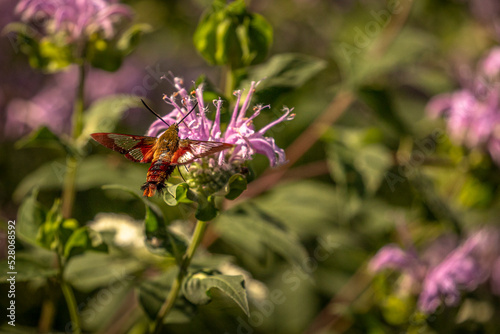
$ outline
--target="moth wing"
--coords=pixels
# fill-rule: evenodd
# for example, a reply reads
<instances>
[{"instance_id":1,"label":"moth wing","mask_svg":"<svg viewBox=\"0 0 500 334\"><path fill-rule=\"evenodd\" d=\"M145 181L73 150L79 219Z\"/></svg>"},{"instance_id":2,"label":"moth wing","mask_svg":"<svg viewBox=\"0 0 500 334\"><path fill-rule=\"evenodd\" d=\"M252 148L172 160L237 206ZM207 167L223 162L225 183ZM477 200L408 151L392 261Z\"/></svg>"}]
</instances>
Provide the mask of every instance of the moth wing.
<instances>
[{"instance_id":1,"label":"moth wing","mask_svg":"<svg viewBox=\"0 0 500 334\"><path fill-rule=\"evenodd\" d=\"M187 139L185 140L181 140L179 149L180 153L178 157L175 162L176 165L183 165L192 163L194 160L223 151L223 150L228 149L234 146L234 145L226 143L209 141L205 141L191 140Z\"/></svg>"},{"instance_id":2,"label":"moth wing","mask_svg":"<svg viewBox=\"0 0 500 334\"><path fill-rule=\"evenodd\" d=\"M104 146L122 154L128 159L135 162L148 163L152 161L154 151L153 149L158 139L154 137L109 133L94 133L90 136L97 142Z\"/></svg>"}]
</instances>

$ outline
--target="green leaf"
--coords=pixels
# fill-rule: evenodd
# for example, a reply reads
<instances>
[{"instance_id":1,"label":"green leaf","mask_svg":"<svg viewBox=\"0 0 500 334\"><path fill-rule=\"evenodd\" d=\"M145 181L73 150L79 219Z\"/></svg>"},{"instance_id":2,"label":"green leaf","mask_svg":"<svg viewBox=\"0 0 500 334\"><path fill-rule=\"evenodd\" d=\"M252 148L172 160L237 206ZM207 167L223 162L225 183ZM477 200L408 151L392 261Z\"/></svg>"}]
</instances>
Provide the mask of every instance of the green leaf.
<instances>
[{"instance_id":1,"label":"green leaf","mask_svg":"<svg viewBox=\"0 0 500 334\"><path fill-rule=\"evenodd\" d=\"M334 187L321 182L309 180L305 181L293 182L275 187L266 194L255 199L252 202L256 207L270 217L280 222L293 232L298 234L303 238L309 238L323 235L329 231L333 225L345 225L349 223L353 217L359 214L362 204L361 200L354 194L343 191L342 187Z\"/></svg>"},{"instance_id":2,"label":"green leaf","mask_svg":"<svg viewBox=\"0 0 500 334\"><path fill-rule=\"evenodd\" d=\"M62 217L60 200L56 199L53 205L46 215L45 220L39 227L37 238L37 243L43 247L47 249L56 251L58 247L62 245L60 238L61 237L60 233L63 228L62 225L64 221Z\"/></svg>"},{"instance_id":3,"label":"green leaf","mask_svg":"<svg viewBox=\"0 0 500 334\"><path fill-rule=\"evenodd\" d=\"M316 279L319 273L315 273L314 281L298 274L296 270L290 266L277 266L273 271L272 277L269 277L266 281L270 294L271 301L273 301L273 291L278 291L279 293L275 304L270 304L269 300L259 301L255 301L255 310L263 310L262 306L269 302L269 308L272 312L272 315L266 319L265 328L279 328L280 333L297 333L303 331L297 331L298 328L306 328L310 326L311 320L317 316L318 294L319 289L316 283ZM283 287L289 282L294 280L297 282L293 289ZM338 307L339 314L344 314L345 308ZM337 278L330 276L326 278L332 282ZM310 332L320 334L322 330L314 330Z\"/></svg>"},{"instance_id":4,"label":"green leaf","mask_svg":"<svg viewBox=\"0 0 500 334\"><path fill-rule=\"evenodd\" d=\"M385 90L368 87L361 87L357 93L360 98L364 102L376 113L380 120L387 123L391 128L395 130L398 135L402 135L411 133L411 129L402 119L397 113L396 109L389 93Z\"/></svg>"},{"instance_id":5,"label":"green leaf","mask_svg":"<svg viewBox=\"0 0 500 334\"><path fill-rule=\"evenodd\" d=\"M43 126L36 130L35 130L27 136L19 140L16 144L16 148L18 149L30 147L41 147L56 148L60 148L64 149L68 153L72 153L73 150L68 143L61 138L55 134L48 128L45 126Z\"/></svg>"},{"instance_id":6,"label":"green leaf","mask_svg":"<svg viewBox=\"0 0 500 334\"><path fill-rule=\"evenodd\" d=\"M116 40L109 40L102 38L97 35L93 35L87 44L86 57L89 61L92 67L101 69L106 71L113 72L118 70L122 64L123 60L123 55L121 51L117 48L116 44Z\"/></svg>"},{"instance_id":7,"label":"green leaf","mask_svg":"<svg viewBox=\"0 0 500 334\"><path fill-rule=\"evenodd\" d=\"M363 179L368 194L373 194L377 191L381 184L385 179L385 174L392 165L393 163L390 150L385 147L385 146L377 144L371 144L371 145L364 147L355 158L353 162L354 166L359 172Z\"/></svg>"},{"instance_id":8,"label":"green leaf","mask_svg":"<svg viewBox=\"0 0 500 334\"><path fill-rule=\"evenodd\" d=\"M87 252L80 256L74 258L69 262L65 268L64 277L73 286L80 291L85 292L90 292L101 287L111 286L115 283L120 283L127 284L134 281L137 272L143 271L147 265L141 261L132 257L121 257L117 254L112 255L98 252Z\"/></svg>"},{"instance_id":9,"label":"green leaf","mask_svg":"<svg viewBox=\"0 0 500 334\"><path fill-rule=\"evenodd\" d=\"M112 132L121 118L124 112L131 108L137 107L141 107L140 97L131 95L118 94L120 95L109 96L101 99L92 104L85 114L83 131L77 141L80 147L86 144L90 138L90 134L98 132Z\"/></svg>"},{"instance_id":10,"label":"green leaf","mask_svg":"<svg viewBox=\"0 0 500 334\"><path fill-rule=\"evenodd\" d=\"M161 211L158 207L135 192L125 187L118 185L109 185L102 188L107 189L112 189L124 191L132 195L143 202L145 206L145 218L144 222L145 226L146 244L148 246L149 250L159 255L168 256L173 255L179 261L187 248L185 240L168 230Z\"/></svg>"},{"instance_id":11,"label":"green leaf","mask_svg":"<svg viewBox=\"0 0 500 334\"><path fill-rule=\"evenodd\" d=\"M39 49L39 53L35 52L30 55L30 65L37 64L42 69L52 73L61 71L76 61L72 53L71 44L65 43L63 36L55 35L56 36L45 37L40 40L38 45ZM40 57L40 59L36 59L36 57Z\"/></svg>"},{"instance_id":12,"label":"green leaf","mask_svg":"<svg viewBox=\"0 0 500 334\"><path fill-rule=\"evenodd\" d=\"M388 148L381 144L369 140L369 131L363 130L363 131L351 129L335 129L336 137L331 143L328 149L328 161L332 177L339 184L345 186L349 185L358 189L359 194L364 194L373 196L385 179L386 173L393 164L392 154Z\"/></svg>"},{"instance_id":13,"label":"green leaf","mask_svg":"<svg viewBox=\"0 0 500 334\"><path fill-rule=\"evenodd\" d=\"M143 309L150 319L155 319L171 288L173 282L177 274L177 270L173 269L170 269L151 280L147 280L142 282L139 287L139 301ZM191 321L194 311L194 307L183 298L177 298L173 309L163 321L165 323L183 323Z\"/></svg>"},{"instance_id":14,"label":"green leaf","mask_svg":"<svg viewBox=\"0 0 500 334\"><path fill-rule=\"evenodd\" d=\"M203 221L209 221L213 219L217 216L218 211L215 205L213 197L210 196L207 198L203 196L199 196L198 199L198 205L195 214L196 219Z\"/></svg>"},{"instance_id":15,"label":"green leaf","mask_svg":"<svg viewBox=\"0 0 500 334\"><path fill-rule=\"evenodd\" d=\"M30 65L34 68L38 68L47 72L57 72L76 62L73 53L72 45L67 43L65 34L55 34L39 38L39 32L34 29L29 25L17 22L8 24L2 31L6 34L12 33L16 34L16 45L20 51L28 56Z\"/></svg>"},{"instance_id":16,"label":"green leaf","mask_svg":"<svg viewBox=\"0 0 500 334\"><path fill-rule=\"evenodd\" d=\"M221 214L215 222L214 226L217 232L224 241L236 248L258 260L265 261L267 250L271 250L279 254L289 262L301 266L307 261L308 255L304 248L300 243L297 236L289 230L284 227L281 223L274 218L268 215L257 207L239 205L239 212L231 211L227 211Z\"/></svg>"},{"instance_id":17,"label":"green leaf","mask_svg":"<svg viewBox=\"0 0 500 334\"><path fill-rule=\"evenodd\" d=\"M251 68L246 80L239 85L242 87L248 87L251 81L261 81L258 91L256 91L256 96L258 101L265 101L265 103L273 103L279 95L289 92L300 87L318 74L326 68L327 62L318 58L302 54L288 53L290 54L279 54L272 57L265 63Z\"/></svg>"},{"instance_id":18,"label":"green leaf","mask_svg":"<svg viewBox=\"0 0 500 334\"><path fill-rule=\"evenodd\" d=\"M55 277L58 273L58 269L47 266L54 262L50 262L43 264L38 262L32 261L28 258L23 257L23 253L19 252L16 257L16 269L15 282L26 282L38 280L43 279L50 277ZM11 276L4 271L0 274L0 278L2 282L6 282L6 279ZM8 268L7 260L2 260L4 261L0 261L0 265L4 268ZM49 261L53 261L54 259L50 257Z\"/></svg>"},{"instance_id":19,"label":"green leaf","mask_svg":"<svg viewBox=\"0 0 500 334\"><path fill-rule=\"evenodd\" d=\"M92 250L102 252L107 252L108 248L106 244L101 239L97 232L87 229L89 228L85 226L77 229L70 235L69 239L65 243L63 256L68 259L81 254L88 250Z\"/></svg>"},{"instance_id":20,"label":"green leaf","mask_svg":"<svg viewBox=\"0 0 500 334\"><path fill-rule=\"evenodd\" d=\"M188 277L183 284L182 289L184 297L194 304L202 305L210 302L211 298L210 289L218 289L231 299L249 316L249 309L246 291L244 285L244 279L242 275L233 276L214 274L208 274L204 272L199 272Z\"/></svg>"},{"instance_id":21,"label":"green leaf","mask_svg":"<svg viewBox=\"0 0 500 334\"><path fill-rule=\"evenodd\" d=\"M343 76L349 80L343 83L348 86L356 87L360 85L365 85L371 80L375 80L392 72L398 71L408 65L413 65L418 62L420 57L436 45L436 40L428 34L416 29L408 28L401 30L399 35L385 52L382 57L378 56L379 52L373 48L380 46L380 40L373 41L372 45L364 47L357 47L350 43L356 39L356 35L349 37L350 41L337 43L336 42L334 51L337 56L336 60L340 68L343 72Z\"/></svg>"},{"instance_id":22,"label":"green leaf","mask_svg":"<svg viewBox=\"0 0 500 334\"><path fill-rule=\"evenodd\" d=\"M168 185L165 192L163 196L164 202L170 206L175 206L181 203L193 203L197 198L196 194L192 191L186 183L181 183L177 184L172 184Z\"/></svg>"},{"instance_id":23,"label":"green leaf","mask_svg":"<svg viewBox=\"0 0 500 334\"><path fill-rule=\"evenodd\" d=\"M74 256L83 253L87 248L90 243L88 232L86 227L81 227L73 232L69 238L65 245L63 254L65 258L70 258L70 256Z\"/></svg>"},{"instance_id":24,"label":"green leaf","mask_svg":"<svg viewBox=\"0 0 500 334\"><path fill-rule=\"evenodd\" d=\"M86 302L81 304L78 312L81 314L82 326L87 333L94 333L101 332L105 328L109 328L112 324L114 318L120 309L130 301L130 295L133 293L134 281L130 279L130 281L122 279L102 288L93 294L94 298L87 297Z\"/></svg>"},{"instance_id":25,"label":"green leaf","mask_svg":"<svg viewBox=\"0 0 500 334\"><path fill-rule=\"evenodd\" d=\"M168 185L163 198L166 203L171 206L175 206L181 203L190 203L197 202L197 208L195 216L198 220L209 221L213 219L217 216L218 210L215 203L215 198L218 196L224 196L229 199L235 199L246 189L247 181L244 175L238 173L230 176L221 175L223 176L220 178L213 178L218 180L210 183L214 185L215 190L208 190L208 186L207 188L198 189L197 192L192 191L187 183L183 183ZM206 181L206 179L190 180L195 185Z\"/></svg>"},{"instance_id":26,"label":"green leaf","mask_svg":"<svg viewBox=\"0 0 500 334\"><path fill-rule=\"evenodd\" d=\"M133 25L123 32L121 36L116 45L121 52L123 56L125 56L132 52L136 48L139 43L141 37L144 33L148 33L152 31L152 27L148 24L140 23L142 24L135 24Z\"/></svg>"},{"instance_id":27,"label":"green leaf","mask_svg":"<svg viewBox=\"0 0 500 334\"><path fill-rule=\"evenodd\" d=\"M104 70L113 72L119 69L125 57L133 51L137 46L142 35L152 30L151 26L147 24L134 24L128 28L120 35L119 39L110 40L103 38L97 34L90 36L90 39L87 44L86 52L86 57L93 67L99 68Z\"/></svg>"},{"instance_id":28,"label":"green leaf","mask_svg":"<svg viewBox=\"0 0 500 334\"><path fill-rule=\"evenodd\" d=\"M143 183L147 169L139 164L133 164L124 159L124 165L112 165L106 156L96 156L85 158L78 166L76 180L76 189L81 191L99 187L106 184L135 185L138 187ZM18 186L14 193L13 198L18 202L35 187L37 187L42 190L53 189L58 189L62 187L63 182L66 171L66 164L64 160L60 160L47 163L43 165L24 178Z\"/></svg>"},{"instance_id":29,"label":"green leaf","mask_svg":"<svg viewBox=\"0 0 500 334\"><path fill-rule=\"evenodd\" d=\"M57 251L62 256L68 259L73 256L78 255L89 249L97 251L107 251L107 247L95 232L90 234L87 227L78 227L78 222L74 219L66 219L62 218L60 200L56 199L50 210L46 210L38 203L36 199L38 191L34 191L33 194L24 201L20 209L17 230L19 237L34 245L38 245L46 249L53 251Z\"/></svg>"},{"instance_id":30,"label":"green leaf","mask_svg":"<svg viewBox=\"0 0 500 334\"><path fill-rule=\"evenodd\" d=\"M225 196L226 199L232 200L236 199L247 187L247 180L245 176L241 174L237 173L232 175L229 179L225 186L218 192L213 194L212 196Z\"/></svg>"},{"instance_id":31,"label":"green leaf","mask_svg":"<svg viewBox=\"0 0 500 334\"><path fill-rule=\"evenodd\" d=\"M16 223L16 237L23 241L27 242L32 245L37 245L37 236L40 225L45 221L46 215L46 211L37 200L38 192L38 188L35 188L32 192L23 202L19 208Z\"/></svg>"}]
</instances>

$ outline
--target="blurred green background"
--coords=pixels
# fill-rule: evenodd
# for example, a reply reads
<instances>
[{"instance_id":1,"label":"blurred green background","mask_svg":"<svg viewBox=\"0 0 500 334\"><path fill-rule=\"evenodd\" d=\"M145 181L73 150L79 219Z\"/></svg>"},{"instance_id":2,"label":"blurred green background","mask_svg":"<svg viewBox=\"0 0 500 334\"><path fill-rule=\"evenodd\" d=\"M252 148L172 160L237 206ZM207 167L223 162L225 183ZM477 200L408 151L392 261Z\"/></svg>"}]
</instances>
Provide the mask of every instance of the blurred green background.
<instances>
[{"instance_id":1,"label":"blurred green background","mask_svg":"<svg viewBox=\"0 0 500 334\"><path fill-rule=\"evenodd\" d=\"M263 62L244 68L235 88L248 89L250 80L262 80L252 104L272 104L255 122L257 129L280 116L282 105L295 108L296 118L267 132L285 150L292 164L273 170L264 156L257 156L248 164L255 178L237 201L223 201L221 214L211 223L192 267L217 269L224 273L244 274L250 309L250 318L217 290L211 290L212 303L199 306L181 297L163 330L169 333L387 333L411 332L440 333L494 333L498 327L499 299L490 292L486 282L473 291L463 292L461 303L427 316L417 310L418 293L402 284L404 277L392 272L375 275L366 269L371 258L384 245L395 242L405 248L421 250L442 235L452 234L460 238L484 224L497 225L499 216L498 167L483 147L468 148L448 137L446 120L429 118L425 107L433 96L460 88L489 50L500 42L500 11L495 0L401 1L362 1L281 0L247 2L248 11L262 15L273 28L273 42ZM101 187L117 184L137 191L144 181L148 166L136 164L91 142L85 148L89 155L78 171L73 217L82 225L100 223L111 251L107 254L88 252L71 260L65 275L75 291L86 332L115 333L145 333L147 322L172 279L172 262L148 252L143 244L144 203L126 192ZM48 209L61 193L65 164L65 152L51 147L32 147L21 139L44 124L63 137L69 133L77 69L70 66L63 72L48 74L30 67L26 58L6 35L0 40L0 141L0 204L3 229L9 220L23 221L19 207L26 204L34 187L39 188L38 201ZM116 73L92 69L86 85L87 103L114 93L137 94L147 99L161 116L171 111L161 98L174 92L172 85L159 77L171 72L191 88L201 77L213 87L213 99L224 94L225 69L206 63L193 44L193 36L203 12L212 5L210 1L123 1L135 11L133 22L152 26ZM53 274L54 261L49 252L17 240L17 332L33 332L50 311L53 331L65 332L70 317L56 283L47 278ZM167 206L161 198L152 198L167 222L183 233L190 234L193 226L192 205ZM155 119L142 108L133 108L124 113L113 132L143 135ZM0 25L17 20L14 10L17 1L3 0L0 6ZM8 284L0 285L0 307L6 309ZM3 330L14 331L2 318ZM48 302L55 310L44 307Z\"/></svg>"}]
</instances>

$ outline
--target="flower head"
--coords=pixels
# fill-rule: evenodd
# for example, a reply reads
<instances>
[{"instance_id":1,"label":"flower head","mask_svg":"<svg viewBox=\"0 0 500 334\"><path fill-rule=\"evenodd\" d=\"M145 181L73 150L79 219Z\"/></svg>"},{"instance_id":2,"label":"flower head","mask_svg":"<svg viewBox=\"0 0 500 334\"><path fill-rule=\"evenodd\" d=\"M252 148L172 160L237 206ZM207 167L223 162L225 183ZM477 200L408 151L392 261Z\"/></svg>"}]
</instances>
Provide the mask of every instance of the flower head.
<instances>
[{"instance_id":1,"label":"flower head","mask_svg":"<svg viewBox=\"0 0 500 334\"><path fill-rule=\"evenodd\" d=\"M377 272L388 268L401 270L405 270L412 267L413 265L418 259L415 254L408 252L403 250L397 246L392 244L382 247L384 248L380 249L370 262L370 271Z\"/></svg>"},{"instance_id":2,"label":"flower head","mask_svg":"<svg viewBox=\"0 0 500 334\"><path fill-rule=\"evenodd\" d=\"M118 4L113 0L21 0L16 7L16 11L21 15L21 19L25 22L30 23L40 30L45 34L51 34L62 33L72 42L83 39L87 39L91 35L95 33L101 34L105 39L111 39L115 33L115 24L119 21L125 18L130 18L132 14L131 10L125 5Z\"/></svg>"},{"instance_id":3,"label":"flower head","mask_svg":"<svg viewBox=\"0 0 500 334\"><path fill-rule=\"evenodd\" d=\"M430 115L434 117L441 115L447 117L448 130L452 139L471 148L481 147L489 151L494 161L500 166L500 48L494 48L485 59L481 62L475 77L462 89L452 93L439 95L433 98L429 103L427 108Z\"/></svg>"},{"instance_id":4,"label":"flower head","mask_svg":"<svg viewBox=\"0 0 500 334\"><path fill-rule=\"evenodd\" d=\"M247 95L242 102L242 91L238 90L234 93L237 99L230 121L224 131L220 123L222 104L222 99L214 100L213 103L216 109L213 121L207 117L207 110L203 100L203 85L198 86L195 92L195 96L198 103L199 114L191 113L179 126L179 137L195 140L224 142L235 145L229 156L222 152L216 158L218 165L223 165L223 163L238 164L250 159L257 153L265 155L269 159L271 166L276 166L286 162L284 150L278 147L273 138L265 136L265 132L280 122L293 119L292 110L285 108L282 116L257 131L252 121L259 115L261 111L269 106L257 106L253 108L253 113L250 117L247 114L252 97L259 82L252 82ZM194 107L194 102L190 97L183 85L182 79L174 77L174 84L177 92L169 97L165 95L164 100L174 108L171 112L163 118L169 125L179 121L187 111ZM166 125L158 119L149 127L148 136L156 136L166 129ZM178 102L177 97L181 98L181 103L185 105L187 109L183 109ZM209 159L209 165L214 165L215 161Z\"/></svg>"},{"instance_id":5,"label":"flower head","mask_svg":"<svg viewBox=\"0 0 500 334\"><path fill-rule=\"evenodd\" d=\"M419 299L419 308L425 312L430 313L436 310L442 301L446 306L454 306L460 301L460 289L471 291L477 288L480 283L484 282L487 277L485 268L481 266L481 257L485 255L480 249L482 243L489 245L495 240L490 240L491 234L486 230L482 230L468 239L459 247L453 251L439 264L429 271L423 283L422 290Z\"/></svg>"},{"instance_id":6,"label":"flower head","mask_svg":"<svg viewBox=\"0 0 500 334\"><path fill-rule=\"evenodd\" d=\"M412 286L419 293L418 308L426 313L432 313L443 303L447 306L456 306L460 300L461 291L474 291L478 285L490 278L492 282L492 288L494 292L499 291L498 279L500 271L495 268L494 264L499 263L500 249L500 231L485 227L469 237L460 245L456 247L456 238L452 236L445 236L434 241L423 253L420 257L413 253L402 250L398 247L393 245L386 246L379 251L372 260L370 266L372 270L376 272L386 268L392 268L401 272L412 281Z\"/></svg>"}]
</instances>

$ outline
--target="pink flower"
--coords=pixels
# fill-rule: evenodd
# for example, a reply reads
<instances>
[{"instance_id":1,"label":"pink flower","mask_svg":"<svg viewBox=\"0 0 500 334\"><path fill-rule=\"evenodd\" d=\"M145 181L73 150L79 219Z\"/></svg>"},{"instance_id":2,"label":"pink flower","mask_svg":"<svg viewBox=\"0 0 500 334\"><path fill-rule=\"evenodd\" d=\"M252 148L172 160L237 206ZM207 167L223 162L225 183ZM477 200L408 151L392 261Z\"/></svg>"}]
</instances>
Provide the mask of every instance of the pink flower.
<instances>
[{"instance_id":1,"label":"pink flower","mask_svg":"<svg viewBox=\"0 0 500 334\"><path fill-rule=\"evenodd\" d=\"M444 116L447 120L447 127L451 138L456 142L472 148L482 148L488 151L495 162L500 166L500 75L500 48L493 48L480 64L475 77L470 78L466 87L454 92L439 95L431 99L427 107L429 115L433 117Z\"/></svg>"},{"instance_id":2,"label":"pink flower","mask_svg":"<svg viewBox=\"0 0 500 334\"><path fill-rule=\"evenodd\" d=\"M482 62L481 67L482 72L488 77L492 78L497 77L500 73L500 47L497 47L492 49L488 55L484 59Z\"/></svg>"},{"instance_id":3,"label":"pink flower","mask_svg":"<svg viewBox=\"0 0 500 334\"><path fill-rule=\"evenodd\" d=\"M223 142L235 145L228 157L224 152L219 153L218 159L220 164L225 161L238 163L252 159L253 155L257 153L265 155L269 160L271 166L281 165L286 162L284 150L278 147L273 138L265 136L266 131L282 121L294 119L291 110L285 107L283 115L260 129L256 131L253 121L263 110L271 106L254 106L252 116L246 117L252 97L259 82L252 82L246 98L242 102L242 91L235 91L237 99L228 125L223 132L220 122L222 99L214 100L213 103L216 109L213 121L207 117L207 108L204 104L203 97L203 88L200 84L195 92L199 114L191 113L179 127L179 137L197 140ZM183 85L182 79L174 77L174 82L177 92L170 97L166 96L163 99L175 109L162 118L169 124L179 121L187 111L181 107L176 98L180 96L182 104L189 110L194 106L194 102L190 97ZM156 136L166 129L166 125L158 119L149 127L148 136Z\"/></svg>"},{"instance_id":4,"label":"pink flower","mask_svg":"<svg viewBox=\"0 0 500 334\"><path fill-rule=\"evenodd\" d=\"M87 38L94 33L101 33L105 39L111 39L115 33L114 25L119 21L125 18L127 19L131 18L132 13L128 6L115 3L117 1L109 0L21 0L16 7L16 11L21 15L21 19L44 33L53 34L61 32L65 34L71 42Z\"/></svg>"},{"instance_id":5,"label":"pink flower","mask_svg":"<svg viewBox=\"0 0 500 334\"><path fill-rule=\"evenodd\" d=\"M375 272L390 268L400 272L411 281L411 289L419 293L418 308L426 313L432 313L442 304L449 306L455 306L459 303L461 291L473 291L482 283L491 278L491 287L496 294L500 289L500 270L498 266L500 253L500 234L498 230L490 228L485 228L468 237L460 246L455 247L456 241L454 237L448 236L436 240L424 251L422 256L418 257L414 252L405 251L394 245L388 245L382 248L373 258L370 263L371 270Z\"/></svg>"},{"instance_id":6,"label":"pink flower","mask_svg":"<svg viewBox=\"0 0 500 334\"><path fill-rule=\"evenodd\" d=\"M456 306L460 300L460 289L471 291L475 290L479 284L484 282L487 277L487 270L481 266L481 257L487 255L480 251L481 243L488 245L498 241L491 238L492 234L487 230L482 230L466 240L464 244L453 251L438 265L430 269L424 280L421 293L419 299L419 308L426 313L433 313L442 302L448 306Z\"/></svg>"},{"instance_id":7,"label":"pink flower","mask_svg":"<svg viewBox=\"0 0 500 334\"><path fill-rule=\"evenodd\" d=\"M35 92L30 99L14 98L6 106L5 126L4 131L7 137L18 138L35 129L44 125L50 128L54 133L61 134L69 131L71 123L71 114L75 97L75 88L77 84L77 70L75 66L64 71L50 76L39 91ZM89 105L100 98L114 94L123 93L133 93L134 88L140 83L143 74L137 61L130 59L125 61L119 70L113 73L91 68L87 75L85 98Z\"/></svg>"}]
</instances>

